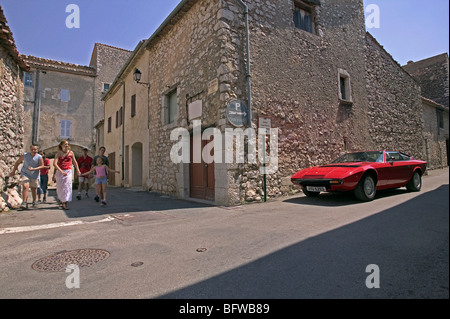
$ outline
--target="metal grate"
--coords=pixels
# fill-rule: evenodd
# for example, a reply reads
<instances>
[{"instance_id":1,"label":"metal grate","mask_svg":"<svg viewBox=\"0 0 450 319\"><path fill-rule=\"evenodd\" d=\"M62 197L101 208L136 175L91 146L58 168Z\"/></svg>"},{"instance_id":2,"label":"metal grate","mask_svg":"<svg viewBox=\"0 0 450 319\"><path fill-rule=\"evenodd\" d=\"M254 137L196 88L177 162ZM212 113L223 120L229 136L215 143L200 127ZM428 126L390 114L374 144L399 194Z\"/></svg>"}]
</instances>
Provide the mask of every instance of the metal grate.
<instances>
[{"instance_id":1,"label":"metal grate","mask_svg":"<svg viewBox=\"0 0 450 319\"><path fill-rule=\"evenodd\" d=\"M40 259L34 262L32 266L33 270L44 272L64 272L68 265L74 264L81 268L82 267L89 267L110 257L110 253L108 251L100 249L76 249L78 250L66 251L62 251L46 257Z\"/></svg>"}]
</instances>

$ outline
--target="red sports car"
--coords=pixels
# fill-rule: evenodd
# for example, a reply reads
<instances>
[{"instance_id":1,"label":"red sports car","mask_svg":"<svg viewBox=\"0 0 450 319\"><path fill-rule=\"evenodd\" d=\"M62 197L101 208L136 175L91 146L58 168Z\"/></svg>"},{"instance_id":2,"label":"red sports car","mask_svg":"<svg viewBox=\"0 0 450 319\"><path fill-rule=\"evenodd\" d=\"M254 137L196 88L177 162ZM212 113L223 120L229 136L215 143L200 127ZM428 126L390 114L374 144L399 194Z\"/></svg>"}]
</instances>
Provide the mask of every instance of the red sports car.
<instances>
[{"instance_id":1,"label":"red sports car","mask_svg":"<svg viewBox=\"0 0 450 319\"><path fill-rule=\"evenodd\" d=\"M358 152L345 154L334 161L330 164L300 170L291 177L292 184L300 185L305 195L309 197L313 197L317 196L322 192L340 192L353 191L355 195L359 200L366 201L370 201L374 199L377 190L402 187L406 186L409 191L420 191L422 184L422 175L426 172L427 162L415 159L412 157L396 151L369 151L365 152Z\"/></svg>"}]
</instances>

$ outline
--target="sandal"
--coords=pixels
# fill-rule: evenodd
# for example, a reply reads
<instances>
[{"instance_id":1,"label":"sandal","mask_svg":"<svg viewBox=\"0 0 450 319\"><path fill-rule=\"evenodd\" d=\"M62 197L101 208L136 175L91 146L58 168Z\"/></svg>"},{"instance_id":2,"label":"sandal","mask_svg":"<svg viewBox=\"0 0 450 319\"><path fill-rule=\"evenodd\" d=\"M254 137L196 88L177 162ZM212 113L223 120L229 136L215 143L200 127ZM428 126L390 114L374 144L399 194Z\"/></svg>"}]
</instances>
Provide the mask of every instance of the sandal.
<instances>
[{"instance_id":1,"label":"sandal","mask_svg":"<svg viewBox=\"0 0 450 319\"><path fill-rule=\"evenodd\" d=\"M63 209L65 210L69 210L69 206L68 208L67 203L63 203L62 206Z\"/></svg>"}]
</instances>

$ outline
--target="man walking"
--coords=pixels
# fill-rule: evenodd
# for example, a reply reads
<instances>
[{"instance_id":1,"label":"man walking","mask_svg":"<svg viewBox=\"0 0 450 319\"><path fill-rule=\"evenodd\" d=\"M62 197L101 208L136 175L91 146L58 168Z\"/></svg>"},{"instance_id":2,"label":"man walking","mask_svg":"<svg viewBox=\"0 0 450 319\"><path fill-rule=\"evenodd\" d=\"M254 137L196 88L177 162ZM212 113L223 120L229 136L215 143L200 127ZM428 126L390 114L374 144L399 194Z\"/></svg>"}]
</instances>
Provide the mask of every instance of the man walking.
<instances>
[{"instance_id":1,"label":"man walking","mask_svg":"<svg viewBox=\"0 0 450 319\"><path fill-rule=\"evenodd\" d=\"M20 173L21 177L20 179L20 183L22 186L22 201L21 209L28 209L28 198L29 190L31 189L33 203L32 201L32 206L36 208L37 190L40 181L39 179L40 169L45 168L44 163L42 156L38 154L38 145L30 145L30 152L24 154L20 156L18 160L15 162L14 167L9 176L12 177L14 176L20 164L23 163Z\"/></svg>"},{"instance_id":2,"label":"man walking","mask_svg":"<svg viewBox=\"0 0 450 319\"><path fill-rule=\"evenodd\" d=\"M79 157L77 161L81 174L88 172L91 169L93 160L88 154L88 149L84 147L83 152L83 156ZM89 176L82 176L82 174L79 178L78 193L76 197L79 200L81 200L81 191L83 187L83 184L85 184L85 197L87 198L89 197L88 193L89 187Z\"/></svg>"}]
</instances>

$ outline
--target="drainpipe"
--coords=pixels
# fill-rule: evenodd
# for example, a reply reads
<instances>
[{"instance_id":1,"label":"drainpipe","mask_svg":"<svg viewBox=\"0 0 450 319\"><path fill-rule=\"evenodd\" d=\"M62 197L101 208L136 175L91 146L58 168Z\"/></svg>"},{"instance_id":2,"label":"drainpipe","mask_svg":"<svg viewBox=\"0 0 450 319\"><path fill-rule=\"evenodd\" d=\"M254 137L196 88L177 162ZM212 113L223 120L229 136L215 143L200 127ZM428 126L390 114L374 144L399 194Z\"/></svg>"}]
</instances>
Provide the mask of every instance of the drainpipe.
<instances>
[{"instance_id":1,"label":"drainpipe","mask_svg":"<svg viewBox=\"0 0 450 319\"><path fill-rule=\"evenodd\" d=\"M240 5L244 7L245 24L246 36L246 44L247 66L246 75L247 87L248 101L249 117L248 122L249 128L252 128L252 102L251 81L251 75L250 54L250 47L249 34L248 13L248 6L241 0L237 0Z\"/></svg>"},{"instance_id":2,"label":"drainpipe","mask_svg":"<svg viewBox=\"0 0 450 319\"><path fill-rule=\"evenodd\" d=\"M41 102L40 85L39 81L40 73L40 69L36 69L35 89L34 106L33 114L32 131L32 144L36 144L38 143L39 135L38 137L39 132L40 102Z\"/></svg>"},{"instance_id":3,"label":"drainpipe","mask_svg":"<svg viewBox=\"0 0 450 319\"><path fill-rule=\"evenodd\" d=\"M124 187L124 176L125 178L124 169L124 160L125 156L124 152L125 148L124 141L125 143L125 101L126 103L125 94L125 81L123 81L123 98L122 117L122 157L121 161L122 171L122 184Z\"/></svg>"}]
</instances>

